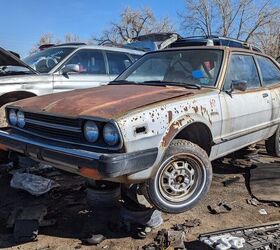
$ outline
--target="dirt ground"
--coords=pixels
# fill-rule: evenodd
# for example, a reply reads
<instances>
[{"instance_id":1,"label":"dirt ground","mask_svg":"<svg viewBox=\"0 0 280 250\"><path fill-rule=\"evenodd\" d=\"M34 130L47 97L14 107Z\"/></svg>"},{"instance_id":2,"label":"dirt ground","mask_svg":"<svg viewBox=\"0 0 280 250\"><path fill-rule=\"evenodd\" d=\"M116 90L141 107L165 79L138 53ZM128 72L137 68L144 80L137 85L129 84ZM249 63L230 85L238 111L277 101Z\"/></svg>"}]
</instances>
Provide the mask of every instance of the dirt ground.
<instances>
[{"instance_id":1,"label":"dirt ground","mask_svg":"<svg viewBox=\"0 0 280 250\"><path fill-rule=\"evenodd\" d=\"M263 203L257 206L249 205L246 200L251 197L246 186L246 174L252 165L266 163L280 163L277 159L266 155L263 145L260 145L258 152L249 150L240 152L235 155L235 161L230 157L217 161L213 163L215 172L213 182L210 191L205 199L196 207L190 211L177 215L163 214L164 221L163 225L152 233L149 237L144 240L133 239L130 234L112 228L108 229L106 223L102 225L96 221L96 214L100 216L98 211L94 211L86 204L84 179L78 176L57 172L48 176L61 184L61 186L40 197L35 197L23 191L12 189L9 185L11 175L4 170L0 171L0 248L19 249L23 250L28 249L44 250L50 249L141 249L146 244L152 242L158 230L165 228L170 229L174 224L183 222L190 219L201 219L201 225L190 230L187 234L187 240L191 242L195 241L199 234L222 229L244 226L256 225L280 220L280 208L267 203ZM38 237L36 241L19 245L14 242L11 229L6 229L6 224L8 216L15 207L20 206L27 207L35 204L45 204L48 208L48 219L56 219L57 223L52 226L44 227L40 228ZM86 246L82 244L80 239L93 232L101 232L108 238L97 246ZM210 214L207 208L208 205L217 204L222 201L232 206L232 211L228 213L216 215ZM240 179L228 186L224 186L222 182L235 176L241 177ZM107 212L103 210L103 216L109 220L116 213L112 210ZM261 215L258 211L262 208L267 211L267 215Z\"/></svg>"}]
</instances>

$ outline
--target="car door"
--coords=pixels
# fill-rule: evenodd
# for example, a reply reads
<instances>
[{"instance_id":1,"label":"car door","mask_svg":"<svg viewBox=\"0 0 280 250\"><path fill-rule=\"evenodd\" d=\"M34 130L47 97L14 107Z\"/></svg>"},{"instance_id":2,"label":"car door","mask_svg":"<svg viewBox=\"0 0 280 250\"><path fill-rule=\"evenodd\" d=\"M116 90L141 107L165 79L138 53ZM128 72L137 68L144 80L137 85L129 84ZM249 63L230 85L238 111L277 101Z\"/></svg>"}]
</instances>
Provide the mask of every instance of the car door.
<instances>
[{"instance_id":1,"label":"car door","mask_svg":"<svg viewBox=\"0 0 280 250\"><path fill-rule=\"evenodd\" d=\"M107 84L110 80L106 67L104 55L104 51L100 50L83 49L77 51L60 69L57 73L54 74L54 92L66 91L67 90L86 88L95 87L105 84ZM78 65L78 72L70 72L66 74L62 74L63 67L70 64L74 65Z\"/></svg>"},{"instance_id":2,"label":"car door","mask_svg":"<svg viewBox=\"0 0 280 250\"><path fill-rule=\"evenodd\" d=\"M113 80L119 75L127 68L133 63L131 59L126 53L116 52L106 51L106 55L108 64L108 68L111 81L112 80Z\"/></svg>"},{"instance_id":3,"label":"car door","mask_svg":"<svg viewBox=\"0 0 280 250\"><path fill-rule=\"evenodd\" d=\"M271 122L272 108L270 91L261 85L261 81L255 60L252 55L244 53L242 54L232 53L229 59L229 63L227 69L223 89L220 95L222 114L223 117L221 138L222 144L219 148L219 154L224 155L226 154L263 139L267 133L270 122ZM233 90L232 92L232 83L246 83L247 87L245 91Z\"/></svg>"},{"instance_id":4,"label":"car door","mask_svg":"<svg viewBox=\"0 0 280 250\"><path fill-rule=\"evenodd\" d=\"M280 122L280 70L278 66L269 58L261 56L257 56L256 59L258 65L260 70L260 74L262 79L263 85L269 89L271 95L272 105L272 123L277 124ZM272 135L274 131L275 131L276 127L271 131Z\"/></svg>"}]
</instances>

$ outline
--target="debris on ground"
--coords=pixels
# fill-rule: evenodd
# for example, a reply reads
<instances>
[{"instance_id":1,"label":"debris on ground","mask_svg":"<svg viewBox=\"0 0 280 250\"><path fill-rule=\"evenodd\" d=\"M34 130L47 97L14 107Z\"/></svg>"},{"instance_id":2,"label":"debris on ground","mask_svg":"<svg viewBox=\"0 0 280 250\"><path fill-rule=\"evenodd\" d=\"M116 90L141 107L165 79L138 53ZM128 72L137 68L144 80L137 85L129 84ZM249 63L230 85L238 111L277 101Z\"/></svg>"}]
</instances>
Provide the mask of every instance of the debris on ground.
<instances>
[{"instance_id":1,"label":"debris on ground","mask_svg":"<svg viewBox=\"0 0 280 250\"><path fill-rule=\"evenodd\" d=\"M239 181L240 181L240 177L239 176L236 176L229 178L226 180L222 182L225 187L229 186Z\"/></svg>"},{"instance_id":2,"label":"debris on ground","mask_svg":"<svg viewBox=\"0 0 280 250\"><path fill-rule=\"evenodd\" d=\"M186 236L185 232L181 231L169 230L163 229L159 231L155 239L154 238L154 242L144 246L143 249L146 250L158 250L177 249L182 249L182 250L186 249L185 246L184 242L186 241Z\"/></svg>"},{"instance_id":3,"label":"debris on ground","mask_svg":"<svg viewBox=\"0 0 280 250\"><path fill-rule=\"evenodd\" d=\"M190 228L197 227L201 225L201 220L199 219L195 219L193 220L185 220L185 222L181 224L176 224L172 226L172 229L177 231L181 231L188 232Z\"/></svg>"},{"instance_id":4,"label":"debris on ground","mask_svg":"<svg viewBox=\"0 0 280 250\"><path fill-rule=\"evenodd\" d=\"M263 215L267 215L268 214L266 210L264 209L260 209L259 212L259 214Z\"/></svg>"},{"instance_id":5,"label":"debris on ground","mask_svg":"<svg viewBox=\"0 0 280 250\"><path fill-rule=\"evenodd\" d=\"M262 204L263 203L259 202L256 198L249 198L251 199L247 199L247 203L250 205L256 206L256 207Z\"/></svg>"},{"instance_id":6,"label":"debris on ground","mask_svg":"<svg viewBox=\"0 0 280 250\"><path fill-rule=\"evenodd\" d=\"M253 250L260 249L280 249L280 222L276 222L272 223L263 224L258 226L229 229L224 230L205 234L199 236L200 242L204 242L206 245L211 246L211 249L241 249L239 248L245 249L249 249ZM234 239L234 238L238 239L234 242L232 240L231 244L236 243L238 244L234 247L230 248L231 246L227 245L221 246L224 248L219 248L217 244L221 237L223 240L223 244L227 242L229 238ZM205 249L203 246L199 249ZM213 243L216 239L217 243Z\"/></svg>"},{"instance_id":7,"label":"debris on ground","mask_svg":"<svg viewBox=\"0 0 280 250\"><path fill-rule=\"evenodd\" d=\"M236 249L240 249L244 247L245 239L241 237L235 237L230 234L225 234L223 235L215 236L211 236L208 238L202 239L201 241L207 245L214 248L214 249L219 250Z\"/></svg>"},{"instance_id":8,"label":"debris on ground","mask_svg":"<svg viewBox=\"0 0 280 250\"><path fill-rule=\"evenodd\" d=\"M280 170L278 161L273 163L263 163L255 164L255 168L250 170L250 175L249 186L252 196L256 197L259 200L269 202L280 202Z\"/></svg>"},{"instance_id":9,"label":"debris on ground","mask_svg":"<svg viewBox=\"0 0 280 250\"><path fill-rule=\"evenodd\" d=\"M228 204L224 202L222 202L217 205L212 206L210 205L207 207L210 213L212 214L216 214L227 213L231 211L232 209L232 207Z\"/></svg>"},{"instance_id":10,"label":"debris on ground","mask_svg":"<svg viewBox=\"0 0 280 250\"><path fill-rule=\"evenodd\" d=\"M88 238L82 240L82 243L86 245L97 245L104 241L107 238L104 235L100 234L92 234L94 235L90 235L92 236Z\"/></svg>"},{"instance_id":11,"label":"debris on ground","mask_svg":"<svg viewBox=\"0 0 280 250\"><path fill-rule=\"evenodd\" d=\"M35 206L18 207L13 210L10 215L8 219L6 224L7 228L13 228L17 220L25 220L23 221L30 220L34 220L38 221L39 225L41 227L54 225L57 221L53 219L47 220L45 218L48 213L47 207L43 205L33 205Z\"/></svg>"},{"instance_id":12,"label":"debris on ground","mask_svg":"<svg viewBox=\"0 0 280 250\"><path fill-rule=\"evenodd\" d=\"M11 187L24 190L35 196L39 196L48 192L52 189L56 187L59 187L59 184L54 181L40 176L27 173L15 173L12 178L10 183Z\"/></svg>"}]
</instances>

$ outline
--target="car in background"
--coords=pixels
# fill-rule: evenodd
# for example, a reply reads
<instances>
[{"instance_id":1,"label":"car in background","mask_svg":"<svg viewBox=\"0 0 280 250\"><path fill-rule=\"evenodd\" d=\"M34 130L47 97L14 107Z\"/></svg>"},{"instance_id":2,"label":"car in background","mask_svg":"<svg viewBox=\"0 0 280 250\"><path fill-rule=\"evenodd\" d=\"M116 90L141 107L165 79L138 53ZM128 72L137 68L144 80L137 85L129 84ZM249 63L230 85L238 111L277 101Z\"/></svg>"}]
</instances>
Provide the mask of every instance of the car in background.
<instances>
[{"instance_id":1,"label":"car in background","mask_svg":"<svg viewBox=\"0 0 280 250\"><path fill-rule=\"evenodd\" d=\"M142 50L147 52L150 51L160 50L168 47L173 43L182 38L179 34L175 33L150 33L152 34L143 35L133 38L132 38L130 42L124 45L125 48L138 49Z\"/></svg>"},{"instance_id":2,"label":"car in background","mask_svg":"<svg viewBox=\"0 0 280 250\"><path fill-rule=\"evenodd\" d=\"M170 48L186 47L193 46L223 46L236 48L240 48L249 49L258 52L262 52L262 50L256 46L240 40L227 37L216 36L210 35L212 36L195 36L183 38L178 38L177 40L170 44Z\"/></svg>"},{"instance_id":3,"label":"car in background","mask_svg":"<svg viewBox=\"0 0 280 250\"><path fill-rule=\"evenodd\" d=\"M31 97L76 89L86 88L99 86L107 83L113 80L128 67L145 53L142 51L129 49L99 46L93 46L81 44L61 44L63 45L52 46L21 60L14 54L5 50L0 47L0 107L6 104L14 101ZM3 109L2 107L0 116L3 117Z\"/></svg>"}]
</instances>

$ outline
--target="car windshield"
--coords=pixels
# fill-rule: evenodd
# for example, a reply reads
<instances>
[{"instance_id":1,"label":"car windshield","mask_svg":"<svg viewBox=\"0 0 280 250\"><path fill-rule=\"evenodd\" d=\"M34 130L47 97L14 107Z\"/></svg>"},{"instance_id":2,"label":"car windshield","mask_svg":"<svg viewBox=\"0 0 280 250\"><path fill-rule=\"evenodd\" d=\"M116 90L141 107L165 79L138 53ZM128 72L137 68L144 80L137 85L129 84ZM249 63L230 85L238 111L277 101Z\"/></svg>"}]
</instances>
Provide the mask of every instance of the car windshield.
<instances>
[{"instance_id":1,"label":"car windshield","mask_svg":"<svg viewBox=\"0 0 280 250\"><path fill-rule=\"evenodd\" d=\"M34 54L30 56L23 59L24 62L37 71L41 73L47 73L49 72L59 63L72 52L75 48L56 47L54 48L50 48Z\"/></svg>"},{"instance_id":2,"label":"car windshield","mask_svg":"<svg viewBox=\"0 0 280 250\"><path fill-rule=\"evenodd\" d=\"M201 50L197 49L193 49L191 50L185 50L163 51L147 54L143 57L117 78L115 82L120 82L130 83L132 82L140 84L150 83L159 84L172 85L172 83L189 85L212 87L216 85L217 78L220 70L223 56L222 50L206 49Z\"/></svg>"}]
</instances>

